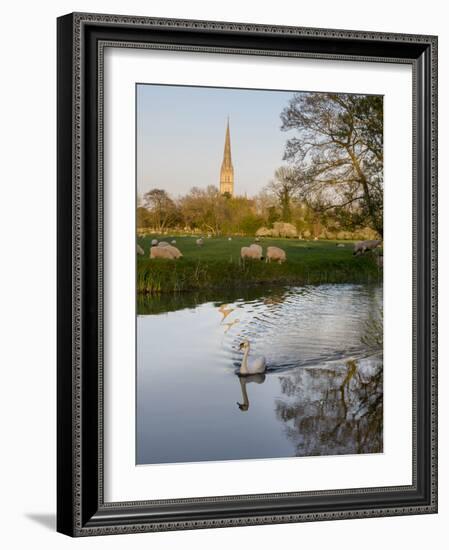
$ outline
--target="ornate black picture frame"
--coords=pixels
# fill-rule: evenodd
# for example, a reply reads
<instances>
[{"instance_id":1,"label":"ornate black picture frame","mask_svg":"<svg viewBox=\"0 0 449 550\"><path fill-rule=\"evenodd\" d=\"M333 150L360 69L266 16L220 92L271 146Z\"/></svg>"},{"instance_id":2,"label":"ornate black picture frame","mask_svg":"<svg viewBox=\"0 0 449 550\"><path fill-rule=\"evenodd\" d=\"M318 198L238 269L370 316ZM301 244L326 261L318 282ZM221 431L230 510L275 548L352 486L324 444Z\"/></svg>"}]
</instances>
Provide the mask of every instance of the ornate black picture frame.
<instances>
[{"instance_id":1,"label":"ornate black picture frame","mask_svg":"<svg viewBox=\"0 0 449 550\"><path fill-rule=\"evenodd\" d=\"M80 536L294 522L429 513L437 512L437 152L437 37L431 36L304 28L75 13L58 18L58 378L58 461L57 530L68 535ZM301 56L309 58L409 64L413 70L413 233L413 484L408 486L221 497L188 498L160 501L149 501L105 503L103 495L103 321L102 130L103 53L105 43L123 47L155 47L178 50L282 56Z\"/></svg>"}]
</instances>

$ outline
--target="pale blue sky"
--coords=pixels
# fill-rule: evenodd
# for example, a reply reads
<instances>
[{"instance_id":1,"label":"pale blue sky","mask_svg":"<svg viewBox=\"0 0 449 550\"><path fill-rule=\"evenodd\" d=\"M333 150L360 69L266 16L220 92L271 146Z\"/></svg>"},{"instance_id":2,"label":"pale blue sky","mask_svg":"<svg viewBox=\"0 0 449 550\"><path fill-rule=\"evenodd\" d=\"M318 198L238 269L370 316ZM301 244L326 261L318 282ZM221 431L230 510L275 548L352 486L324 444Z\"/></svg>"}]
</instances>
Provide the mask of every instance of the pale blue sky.
<instances>
[{"instance_id":1,"label":"pale blue sky","mask_svg":"<svg viewBox=\"0 0 449 550\"><path fill-rule=\"evenodd\" d=\"M235 192L238 196L246 192L250 197L260 191L271 179L275 170L281 165L285 143L291 132L280 132L280 114L294 92L175 86L139 84L137 88L137 179L138 193L142 194L155 187L164 189L174 197L185 193L193 186L219 185L219 177L224 145L227 116L230 117L231 144L235 178Z\"/></svg>"}]
</instances>

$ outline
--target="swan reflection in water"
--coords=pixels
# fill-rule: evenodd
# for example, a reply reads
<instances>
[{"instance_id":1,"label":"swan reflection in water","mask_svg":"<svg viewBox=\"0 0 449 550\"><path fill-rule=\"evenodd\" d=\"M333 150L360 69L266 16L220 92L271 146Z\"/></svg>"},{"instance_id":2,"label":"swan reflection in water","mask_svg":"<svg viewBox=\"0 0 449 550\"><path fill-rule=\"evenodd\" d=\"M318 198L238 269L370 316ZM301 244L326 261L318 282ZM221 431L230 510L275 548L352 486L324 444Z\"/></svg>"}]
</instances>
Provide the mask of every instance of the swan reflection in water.
<instances>
[{"instance_id":1,"label":"swan reflection in water","mask_svg":"<svg viewBox=\"0 0 449 550\"><path fill-rule=\"evenodd\" d=\"M238 376L242 395L243 403L236 402L239 408L242 412L248 411L250 404L246 386L250 383L262 384L265 380L266 377L265 374L252 374L254 375Z\"/></svg>"},{"instance_id":2,"label":"swan reflection in water","mask_svg":"<svg viewBox=\"0 0 449 550\"><path fill-rule=\"evenodd\" d=\"M231 322L225 323L221 322L222 325L226 327L224 330L224 334L226 334L232 327L240 322L239 319L235 319L234 321L229 321Z\"/></svg>"}]
</instances>

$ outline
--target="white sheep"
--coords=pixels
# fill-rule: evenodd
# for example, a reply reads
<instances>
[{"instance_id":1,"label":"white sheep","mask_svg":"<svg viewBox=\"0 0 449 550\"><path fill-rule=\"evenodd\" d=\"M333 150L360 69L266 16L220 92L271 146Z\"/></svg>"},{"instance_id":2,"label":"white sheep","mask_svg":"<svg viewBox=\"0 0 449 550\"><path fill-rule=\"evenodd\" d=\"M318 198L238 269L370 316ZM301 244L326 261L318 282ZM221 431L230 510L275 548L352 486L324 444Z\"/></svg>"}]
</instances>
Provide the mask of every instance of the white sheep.
<instances>
[{"instance_id":1,"label":"white sheep","mask_svg":"<svg viewBox=\"0 0 449 550\"><path fill-rule=\"evenodd\" d=\"M183 256L179 249L174 246L170 245L168 245L161 248L169 250L175 259L177 259L183 257Z\"/></svg>"},{"instance_id":2,"label":"white sheep","mask_svg":"<svg viewBox=\"0 0 449 550\"><path fill-rule=\"evenodd\" d=\"M165 247L152 246L150 250L150 258L153 259L161 258L164 259L169 259L174 260L175 258L173 254L169 248Z\"/></svg>"},{"instance_id":3,"label":"white sheep","mask_svg":"<svg viewBox=\"0 0 449 550\"><path fill-rule=\"evenodd\" d=\"M353 255L356 255L363 254L368 251L371 251L375 249L381 244L381 240L367 240L363 241L355 242L354 246Z\"/></svg>"},{"instance_id":4,"label":"white sheep","mask_svg":"<svg viewBox=\"0 0 449 550\"><path fill-rule=\"evenodd\" d=\"M354 242L353 255L355 255L362 254L364 251L365 250L364 245L365 241L359 241L355 243Z\"/></svg>"},{"instance_id":5,"label":"white sheep","mask_svg":"<svg viewBox=\"0 0 449 550\"><path fill-rule=\"evenodd\" d=\"M204 239L202 238L200 238L196 240L196 244L199 246L203 246L204 242Z\"/></svg>"},{"instance_id":6,"label":"white sheep","mask_svg":"<svg viewBox=\"0 0 449 550\"><path fill-rule=\"evenodd\" d=\"M261 260L262 258L262 253L260 249L260 252L257 248L249 247L242 247L241 250L241 259L244 260L247 258L252 259Z\"/></svg>"},{"instance_id":7,"label":"white sheep","mask_svg":"<svg viewBox=\"0 0 449 550\"><path fill-rule=\"evenodd\" d=\"M171 245L169 243L165 241L162 241L157 244L158 247L167 247Z\"/></svg>"},{"instance_id":8,"label":"white sheep","mask_svg":"<svg viewBox=\"0 0 449 550\"><path fill-rule=\"evenodd\" d=\"M137 245L137 254L140 255L144 255L144 250L138 243Z\"/></svg>"},{"instance_id":9,"label":"white sheep","mask_svg":"<svg viewBox=\"0 0 449 550\"><path fill-rule=\"evenodd\" d=\"M158 245L158 241L157 239L153 239L151 242L152 247L153 246L157 246Z\"/></svg>"},{"instance_id":10,"label":"white sheep","mask_svg":"<svg viewBox=\"0 0 449 550\"><path fill-rule=\"evenodd\" d=\"M183 258L180 250L174 246L168 243L161 245L161 243L159 243L159 245L155 248L159 248L165 250L169 250L171 254L174 258L176 260L179 258Z\"/></svg>"},{"instance_id":11,"label":"white sheep","mask_svg":"<svg viewBox=\"0 0 449 550\"><path fill-rule=\"evenodd\" d=\"M380 240L367 240L369 241L365 241L366 245L366 251L370 251L374 250L380 246L382 241Z\"/></svg>"},{"instance_id":12,"label":"white sheep","mask_svg":"<svg viewBox=\"0 0 449 550\"><path fill-rule=\"evenodd\" d=\"M269 246L271 247L267 247L266 260L267 263L271 262L271 260L276 261L278 261L280 264L286 261L286 254L284 250L280 248L273 246Z\"/></svg>"},{"instance_id":13,"label":"white sheep","mask_svg":"<svg viewBox=\"0 0 449 550\"><path fill-rule=\"evenodd\" d=\"M177 244L176 243L176 240L172 240L171 243L173 245Z\"/></svg>"},{"instance_id":14,"label":"white sheep","mask_svg":"<svg viewBox=\"0 0 449 550\"><path fill-rule=\"evenodd\" d=\"M340 247L345 247L345 244L341 243L339 243L335 246Z\"/></svg>"},{"instance_id":15,"label":"white sheep","mask_svg":"<svg viewBox=\"0 0 449 550\"><path fill-rule=\"evenodd\" d=\"M232 237L228 237L228 241L232 241Z\"/></svg>"},{"instance_id":16,"label":"white sheep","mask_svg":"<svg viewBox=\"0 0 449 550\"><path fill-rule=\"evenodd\" d=\"M262 246L261 246L257 244L251 244L250 247L251 248L255 250L257 250L260 255L261 259L262 259L263 254L263 250Z\"/></svg>"}]
</instances>

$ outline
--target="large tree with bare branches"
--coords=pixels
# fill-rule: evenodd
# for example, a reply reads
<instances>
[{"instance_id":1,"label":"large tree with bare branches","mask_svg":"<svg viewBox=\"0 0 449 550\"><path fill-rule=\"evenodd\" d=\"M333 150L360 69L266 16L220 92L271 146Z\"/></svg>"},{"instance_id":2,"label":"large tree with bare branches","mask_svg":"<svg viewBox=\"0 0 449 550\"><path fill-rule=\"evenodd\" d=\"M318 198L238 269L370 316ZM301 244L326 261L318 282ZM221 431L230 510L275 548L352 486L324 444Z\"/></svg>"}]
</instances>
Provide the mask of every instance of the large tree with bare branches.
<instances>
[{"instance_id":1,"label":"large tree with bare branches","mask_svg":"<svg viewBox=\"0 0 449 550\"><path fill-rule=\"evenodd\" d=\"M281 114L282 131L296 131L295 135L287 140L284 158L295 167L298 193L300 198L306 201L318 212L330 211L353 228L368 225L382 235L383 231L383 101L381 96L326 93L301 93L294 94L288 105Z\"/></svg>"}]
</instances>

